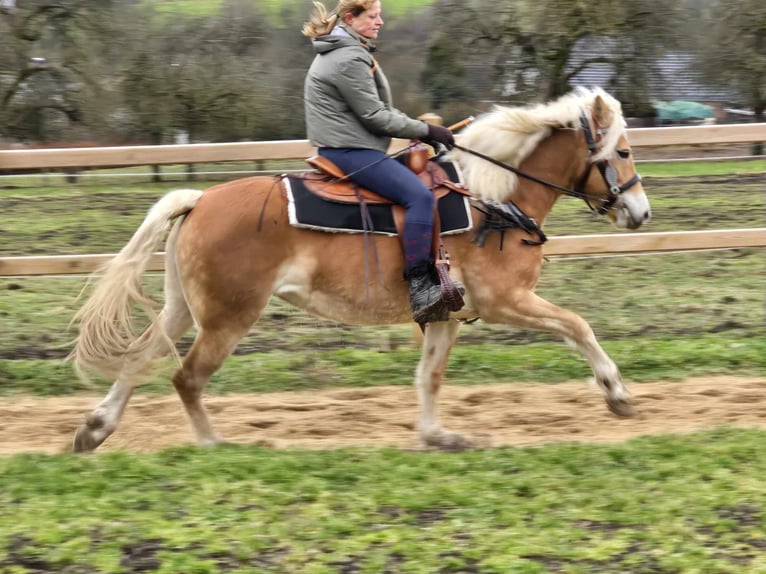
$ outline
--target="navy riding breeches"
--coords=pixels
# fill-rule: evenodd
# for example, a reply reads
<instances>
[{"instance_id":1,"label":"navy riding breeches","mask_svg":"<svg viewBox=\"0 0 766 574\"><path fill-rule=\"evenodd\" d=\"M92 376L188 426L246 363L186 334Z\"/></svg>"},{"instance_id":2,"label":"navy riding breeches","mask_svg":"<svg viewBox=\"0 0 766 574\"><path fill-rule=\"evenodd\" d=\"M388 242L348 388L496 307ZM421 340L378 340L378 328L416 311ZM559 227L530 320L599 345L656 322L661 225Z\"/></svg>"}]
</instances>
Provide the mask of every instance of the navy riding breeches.
<instances>
[{"instance_id":1,"label":"navy riding breeches","mask_svg":"<svg viewBox=\"0 0 766 574\"><path fill-rule=\"evenodd\" d=\"M420 181L415 173L398 161L377 150L361 149L319 148L318 154L330 160L347 174L352 174L349 178L357 184L405 207L406 213L405 222L413 224L424 224L429 226L433 225L434 197L432 192Z\"/></svg>"}]
</instances>

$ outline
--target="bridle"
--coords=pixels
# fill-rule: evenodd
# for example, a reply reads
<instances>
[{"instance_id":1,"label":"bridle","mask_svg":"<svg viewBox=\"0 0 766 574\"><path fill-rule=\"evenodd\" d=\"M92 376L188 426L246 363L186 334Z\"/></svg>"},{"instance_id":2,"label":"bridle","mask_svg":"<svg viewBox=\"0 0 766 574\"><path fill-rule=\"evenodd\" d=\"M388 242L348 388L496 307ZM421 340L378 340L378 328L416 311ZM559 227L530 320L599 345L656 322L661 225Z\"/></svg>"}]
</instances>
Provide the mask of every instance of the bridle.
<instances>
[{"instance_id":1,"label":"bridle","mask_svg":"<svg viewBox=\"0 0 766 574\"><path fill-rule=\"evenodd\" d=\"M580 195L591 210L601 215L606 214L614 205L620 195L641 181L641 176L637 173L630 179L621 185L618 182L617 171L607 159L595 161L590 161L585 172L575 187L575 191ZM598 208L594 208L589 201L589 197L583 191L594 165L598 168L610 192L609 198ZM587 118L584 112L579 117L591 158L596 154L598 141L594 136ZM606 131L597 127L596 136L600 138Z\"/></svg>"},{"instance_id":2,"label":"bridle","mask_svg":"<svg viewBox=\"0 0 766 574\"><path fill-rule=\"evenodd\" d=\"M637 173L629 180L620 186L616 170L607 159L595 161L589 161L585 172L578 182L574 189L561 186L526 173L506 163L474 150L455 144L453 147L466 153L473 155L524 178L562 192L566 195L582 199L593 212L603 215L612 209L620 195L641 181L641 177ZM610 193L609 198L605 200L601 197L585 193L584 189L594 164L599 169ZM584 111L579 118L583 130L591 159L597 152L598 141L594 136ZM590 202L596 200L605 202L595 209ZM596 129L597 136L603 135L604 130Z\"/></svg>"}]
</instances>

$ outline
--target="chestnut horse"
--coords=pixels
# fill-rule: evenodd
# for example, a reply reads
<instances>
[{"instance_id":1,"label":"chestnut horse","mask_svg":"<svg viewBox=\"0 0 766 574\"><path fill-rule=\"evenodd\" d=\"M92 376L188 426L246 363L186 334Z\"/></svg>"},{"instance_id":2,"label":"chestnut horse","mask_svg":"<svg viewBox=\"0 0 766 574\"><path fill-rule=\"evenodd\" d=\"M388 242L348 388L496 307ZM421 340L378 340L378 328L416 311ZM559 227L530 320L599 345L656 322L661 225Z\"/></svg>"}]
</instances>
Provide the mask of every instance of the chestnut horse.
<instances>
[{"instance_id":1,"label":"chestnut horse","mask_svg":"<svg viewBox=\"0 0 766 574\"><path fill-rule=\"evenodd\" d=\"M288 223L287 201L277 178L261 175L217 185L205 191L175 190L161 198L120 253L101 272L90 297L74 318L80 329L71 355L79 372L91 370L115 380L108 394L87 417L74 436L74 451L92 451L114 431L135 387L156 359L171 353L181 362L172 380L186 410L198 443L209 446L221 442L202 403L202 394L210 378L254 324L273 295L316 315L349 324L378 325L411 322L407 284L402 280L403 255L398 238L375 236L377 271L370 273L365 263L370 257L358 235L295 228ZM578 196L620 228L636 229L650 218L650 206L634 167L619 101L600 89L579 89L550 103L523 107L499 107L481 116L458 136L458 147L451 152L471 193L473 224L480 230L493 212L511 209L524 225L508 226L502 234L490 226L479 243L470 231L442 238L451 258L451 275L466 286L465 306L446 321L426 324L421 357L414 376L419 404L418 434L424 445L450 449L471 445L470 438L442 428L437 415L437 396L450 351L462 321L479 317L484 321L552 332L565 340L587 359L610 410L623 417L634 413L629 392L623 384L618 367L599 344L589 324L577 314L547 302L533 292L541 270L543 254L541 225L562 193ZM157 313L142 289L142 275L172 221L176 220L166 241L165 304ZM198 332L187 355L181 361L174 344L194 325ZM149 326L141 331L133 325L140 308L149 314Z\"/></svg>"}]
</instances>

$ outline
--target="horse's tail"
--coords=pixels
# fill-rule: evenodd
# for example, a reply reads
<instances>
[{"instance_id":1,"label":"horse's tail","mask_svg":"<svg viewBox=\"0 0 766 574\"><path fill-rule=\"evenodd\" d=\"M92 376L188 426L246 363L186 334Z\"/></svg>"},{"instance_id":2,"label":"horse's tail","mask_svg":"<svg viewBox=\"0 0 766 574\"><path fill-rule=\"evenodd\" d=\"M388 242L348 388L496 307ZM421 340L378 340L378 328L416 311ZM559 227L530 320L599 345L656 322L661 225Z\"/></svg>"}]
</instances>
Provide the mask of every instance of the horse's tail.
<instances>
[{"instance_id":1,"label":"horse's tail","mask_svg":"<svg viewBox=\"0 0 766 574\"><path fill-rule=\"evenodd\" d=\"M69 359L73 359L77 372L92 371L113 379L126 366L133 364L139 369L141 361L135 361L145 352L138 341L141 332L136 330L132 314L133 307L137 305L154 321L156 317L154 301L143 293L142 278L153 253L157 248L172 220L189 212L197 203L203 192L197 190L183 189L170 192L160 199L150 210L146 218L129 241L118 254L94 275L99 275L89 299L73 318L72 323L79 326L79 332Z\"/></svg>"}]
</instances>

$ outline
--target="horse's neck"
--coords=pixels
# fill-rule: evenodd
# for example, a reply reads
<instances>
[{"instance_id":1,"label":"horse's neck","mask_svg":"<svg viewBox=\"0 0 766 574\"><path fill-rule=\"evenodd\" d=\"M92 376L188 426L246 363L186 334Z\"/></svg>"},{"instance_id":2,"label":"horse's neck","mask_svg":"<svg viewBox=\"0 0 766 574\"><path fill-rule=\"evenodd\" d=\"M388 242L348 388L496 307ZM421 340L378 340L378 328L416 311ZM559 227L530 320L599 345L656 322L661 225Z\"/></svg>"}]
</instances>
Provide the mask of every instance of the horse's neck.
<instances>
[{"instance_id":1,"label":"horse's neck","mask_svg":"<svg viewBox=\"0 0 766 574\"><path fill-rule=\"evenodd\" d=\"M583 153L575 131L568 130L555 130L550 136L540 143L534 152L521 163L520 171L556 185L572 188L575 184L583 165ZM518 186L513 196L513 200L522 210L539 223L543 222L562 192L519 176Z\"/></svg>"}]
</instances>

